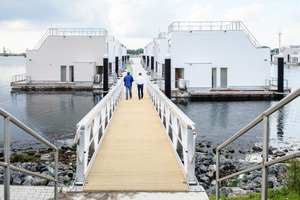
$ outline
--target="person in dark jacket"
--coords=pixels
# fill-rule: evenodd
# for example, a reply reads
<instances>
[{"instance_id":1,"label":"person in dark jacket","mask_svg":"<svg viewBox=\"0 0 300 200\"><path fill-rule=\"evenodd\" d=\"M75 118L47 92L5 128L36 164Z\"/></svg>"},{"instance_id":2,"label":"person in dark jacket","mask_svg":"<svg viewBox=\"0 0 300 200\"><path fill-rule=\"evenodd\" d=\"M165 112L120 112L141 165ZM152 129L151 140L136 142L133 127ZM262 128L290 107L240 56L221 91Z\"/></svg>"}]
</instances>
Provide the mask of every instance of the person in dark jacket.
<instances>
[{"instance_id":1,"label":"person in dark jacket","mask_svg":"<svg viewBox=\"0 0 300 200\"><path fill-rule=\"evenodd\" d=\"M132 82L134 81L132 75L131 77L130 72L127 72L127 74L124 78L124 85L126 88L126 100L128 100L128 90L130 95L130 100L132 97Z\"/></svg>"}]
</instances>

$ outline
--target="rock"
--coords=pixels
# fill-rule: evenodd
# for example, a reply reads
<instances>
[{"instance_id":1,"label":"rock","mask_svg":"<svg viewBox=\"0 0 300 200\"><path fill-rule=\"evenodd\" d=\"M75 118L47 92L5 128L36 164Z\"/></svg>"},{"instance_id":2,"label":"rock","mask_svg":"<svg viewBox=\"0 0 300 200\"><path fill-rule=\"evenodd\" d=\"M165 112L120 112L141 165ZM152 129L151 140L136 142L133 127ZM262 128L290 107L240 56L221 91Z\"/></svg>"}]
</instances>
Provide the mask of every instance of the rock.
<instances>
[{"instance_id":1,"label":"rock","mask_svg":"<svg viewBox=\"0 0 300 200\"><path fill-rule=\"evenodd\" d=\"M261 152L262 150L262 148L257 146L253 146L252 149L254 152Z\"/></svg>"},{"instance_id":2,"label":"rock","mask_svg":"<svg viewBox=\"0 0 300 200\"><path fill-rule=\"evenodd\" d=\"M15 177L14 179L13 177L12 184L13 185L21 185L22 182L20 178L19 177Z\"/></svg>"},{"instance_id":3,"label":"rock","mask_svg":"<svg viewBox=\"0 0 300 200\"><path fill-rule=\"evenodd\" d=\"M261 177L261 173L259 171L255 170L251 172L249 172L251 173L247 176L248 180L253 180L257 178L257 177Z\"/></svg>"},{"instance_id":4,"label":"rock","mask_svg":"<svg viewBox=\"0 0 300 200\"><path fill-rule=\"evenodd\" d=\"M288 149L284 149L284 150L282 151L286 153L290 151Z\"/></svg>"},{"instance_id":5,"label":"rock","mask_svg":"<svg viewBox=\"0 0 300 200\"><path fill-rule=\"evenodd\" d=\"M248 191L242 189L238 187L231 187L232 193L236 195L246 195Z\"/></svg>"},{"instance_id":6,"label":"rock","mask_svg":"<svg viewBox=\"0 0 300 200\"><path fill-rule=\"evenodd\" d=\"M206 173L208 170L208 169L205 165L201 164L199 167L200 172L202 173Z\"/></svg>"},{"instance_id":7,"label":"rock","mask_svg":"<svg viewBox=\"0 0 300 200\"><path fill-rule=\"evenodd\" d=\"M71 178L73 177L73 171L69 170L67 172L67 176Z\"/></svg>"},{"instance_id":8,"label":"rock","mask_svg":"<svg viewBox=\"0 0 300 200\"><path fill-rule=\"evenodd\" d=\"M43 185L43 186L47 185L47 181L48 183L47 179L39 178L41 177L37 177L33 180L32 185L35 186L39 186Z\"/></svg>"},{"instance_id":9,"label":"rock","mask_svg":"<svg viewBox=\"0 0 300 200\"><path fill-rule=\"evenodd\" d=\"M55 183L52 181L50 181L47 185L47 186L54 187Z\"/></svg>"},{"instance_id":10,"label":"rock","mask_svg":"<svg viewBox=\"0 0 300 200\"><path fill-rule=\"evenodd\" d=\"M209 179L206 175L202 174L199 176L198 177L200 182L204 183L208 183L209 181Z\"/></svg>"},{"instance_id":11,"label":"rock","mask_svg":"<svg viewBox=\"0 0 300 200\"><path fill-rule=\"evenodd\" d=\"M281 157L286 155L286 153L279 151L277 151L273 154L276 156L277 156Z\"/></svg>"},{"instance_id":12,"label":"rock","mask_svg":"<svg viewBox=\"0 0 300 200\"><path fill-rule=\"evenodd\" d=\"M245 182L241 181L239 183L238 181L237 187L244 189L248 188L247 187L247 184Z\"/></svg>"},{"instance_id":13,"label":"rock","mask_svg":"<svg viewBox=\"0 0 300 200\"><path fill-rule=\"evenodd\" d=\"M288 168L287 168L286 164L279 164L274 166L277 166L278 170L280 173L284 173L287 172Z\"/></svg>"},{"instance_id":14,"label":"rock","mask_svg":"<svg viewBox=\"0 0 300 200\"><path fill-rule=\"evenodd\" d=\"M33 156L37 153L37 152L38 151L31 150L26 152L28 154L26 155Z\"/></svg>"},{"instance_id":15,"label":"rock","mask_svg":"<svg viewBox=\"0 0 300 200\"><path fill-rule=\"evenodd\" d=\"M227 198L229 194L232 193L232 189L228 187L224 187L220 189L220 193L225 195Z\"/></svg>"},{"instance_id":16,"label":"rock","mask_svg":"<svg viewBox=\"0 0 300 200\"><path fill-rule=\"evenodd\" d=\"M210 171L206 173L206 177L207 176L211 179L212 179L214 175L214 171Z\"/></svg>"},{"instance_id":17,"label":"rock","mask_svg":"<svg viewBox=\"0 0 300 200\"><path fill-rule=\"evenodd\" d=\"M52 161L54 158L49 154L42 154L40 160L43 161Z\"/></svg>"},{"instance_id":18,"label":"rock","mask_svg":"<svg viewBox=\"0 0 300 200\"><path fill-rule=\"evenodd\" d=\"M4 177L1 173L0 175L0 184L3 184L4 182Z\"/></svg>"},{"instance_id":19,"label":"rock","mask_svg":"<svg viewBox=\"0 0 300 200\"><path fill-rule=\"evenodd\" d=\"M208 169L212 171L216 171L216 165L210 165L209 164Z\"/></svg>"},{"instance_id":20,"label":"rock","mask_svg":"<svg viewBox=\"0 0 300 200\"><path fill-rule=\"evenodd\" d=\"M4 150L2 148L0 151L0 157L4 157Z\"/></svg>"},{"instance_id":21,"label":"rock","mask_svg":"<svg viewBox=\"0 0 300 200\"><path fill-rule=\"evenodd\" d=\"M237 166L236 164L236 168L239 172L240 171L256 166L257 166L257 163L253 162L243 162L239 163Z\"/></svg>"},{"instance_id":22,"label":"rock","mask_svg":"<svg viewBox=\"0 0 300 200\"><path fill-rule=\"evenodd\" d=\"M32 176L26 176L24 179L24 183L23 181L22 185L31 186L34 179Z\"/></svg>"},{"instance_id":23,"label":"rock","mask_svg":"<svg viewBox=\"0 0 300 200\"><path fill-rule=\"evenodd\" d=\"M228 150L230 154L231 152L232 154L236 152L235 151L233 148L231 148Z\"/></svg>"}]
</instances>

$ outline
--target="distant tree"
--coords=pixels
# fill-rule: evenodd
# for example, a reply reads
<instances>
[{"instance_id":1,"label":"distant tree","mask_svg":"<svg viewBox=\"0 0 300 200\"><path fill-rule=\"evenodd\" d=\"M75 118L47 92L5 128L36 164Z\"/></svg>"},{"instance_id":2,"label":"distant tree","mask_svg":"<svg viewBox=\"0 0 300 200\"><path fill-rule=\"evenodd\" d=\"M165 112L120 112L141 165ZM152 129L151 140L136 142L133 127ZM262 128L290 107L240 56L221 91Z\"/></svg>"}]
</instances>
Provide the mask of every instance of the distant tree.
<instances>
[{"instance_id":1,"label":"distant tree","mask_svg":"<svg viewBox=\"0 0 300 200\"><path fill-rule=\"evenodd\" d=\"M145 51L141 48L139 49L129 49L127 50L127 54L133 55L137 55L145 53L143 52Z\"/></svg>"}]
</instances>

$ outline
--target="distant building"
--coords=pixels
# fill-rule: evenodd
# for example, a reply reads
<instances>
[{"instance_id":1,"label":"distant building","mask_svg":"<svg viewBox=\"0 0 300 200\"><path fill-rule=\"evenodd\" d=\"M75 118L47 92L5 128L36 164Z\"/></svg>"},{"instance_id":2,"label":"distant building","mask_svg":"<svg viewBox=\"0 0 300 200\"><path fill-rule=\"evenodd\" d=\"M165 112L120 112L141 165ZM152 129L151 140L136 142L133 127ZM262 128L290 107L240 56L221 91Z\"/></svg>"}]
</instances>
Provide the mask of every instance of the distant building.
<instances>
[{"instance_id":1,"label":"distant building","mask_svg":"<svg viewBox=\"0 0 300 200\"><path fill-rule=\"evenodd\" d=\"M284 61L287 63L298 63L300 61L299 57L300 49L300 45L288 45L281 47L280 52L281 50L281 52L284 56Z\"/></svg>"},{"instance_id":2,"label":"distant building","mask_svg":"<svg viewBox=\"0 0 300 200\"><path fill-rule=\"evenodd\" d=\"M109 62L109 75L111 76L115 75L117 65L122 66L122 56L126 55L126 47L121 44L112 36L108 36L106 30L101 28L93 29L63 29L51 28L46 33L33 50L27 50L26 55L26 74L30 79L31 83L72 83L82 85L91 85L96 82L101 81L101 77L103 73L103 56L108 54Z\"/></svg>"},{"instance_id":3,"label":"distant building","mask_svg":"<svg viewBox=\"0 0 300 200\"><path fill-rule=\"evenodd\" d=\"M168 32L165 36L166 43L162 44L164 40L159 41L158 56L158 60L162 65L158 64L158 71L163 71L163 65L162 58L166 56L166 51L161 49L167 48L167 51L171 56L171 65L172 89L179 88L180 81L185 80L187 86L189 91L197 91L201 90L208 91L214 89L263 89L265 85L265 80L270 78L270 49L261 47L252 34L251 34L241 21L233 21L231 22L174 22L168 27Z\"/></svg>"}]
</instances>

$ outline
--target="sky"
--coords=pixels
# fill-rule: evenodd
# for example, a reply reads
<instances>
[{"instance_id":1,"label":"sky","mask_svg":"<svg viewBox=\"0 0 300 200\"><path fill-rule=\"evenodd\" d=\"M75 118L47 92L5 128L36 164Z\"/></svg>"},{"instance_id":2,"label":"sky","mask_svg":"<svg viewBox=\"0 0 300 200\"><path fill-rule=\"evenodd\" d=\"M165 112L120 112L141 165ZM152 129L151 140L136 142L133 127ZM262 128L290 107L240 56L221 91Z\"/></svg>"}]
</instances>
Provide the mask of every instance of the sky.
<instances>
[{"instance_id":1,"label":"sky","mask_svg":"<svg viewBox=\"0 0 300 200\"><path fill-rule=\"evenodd\" d=\"M267 46L271 48L278 48L279 44L278 32L282 32L281 39L281 45L300 45L300 0L289 0L285 1L279 0L8 0L0 0L0 53L4 46L7 51L14 53L22 53L33 48L46 32L50 28L105 28L110 36L112 35L129 49L143 48L161 32L167 32L169 25L176 21L242 21L247 28L262 46Z\"/></svg>"}]
</instances>

